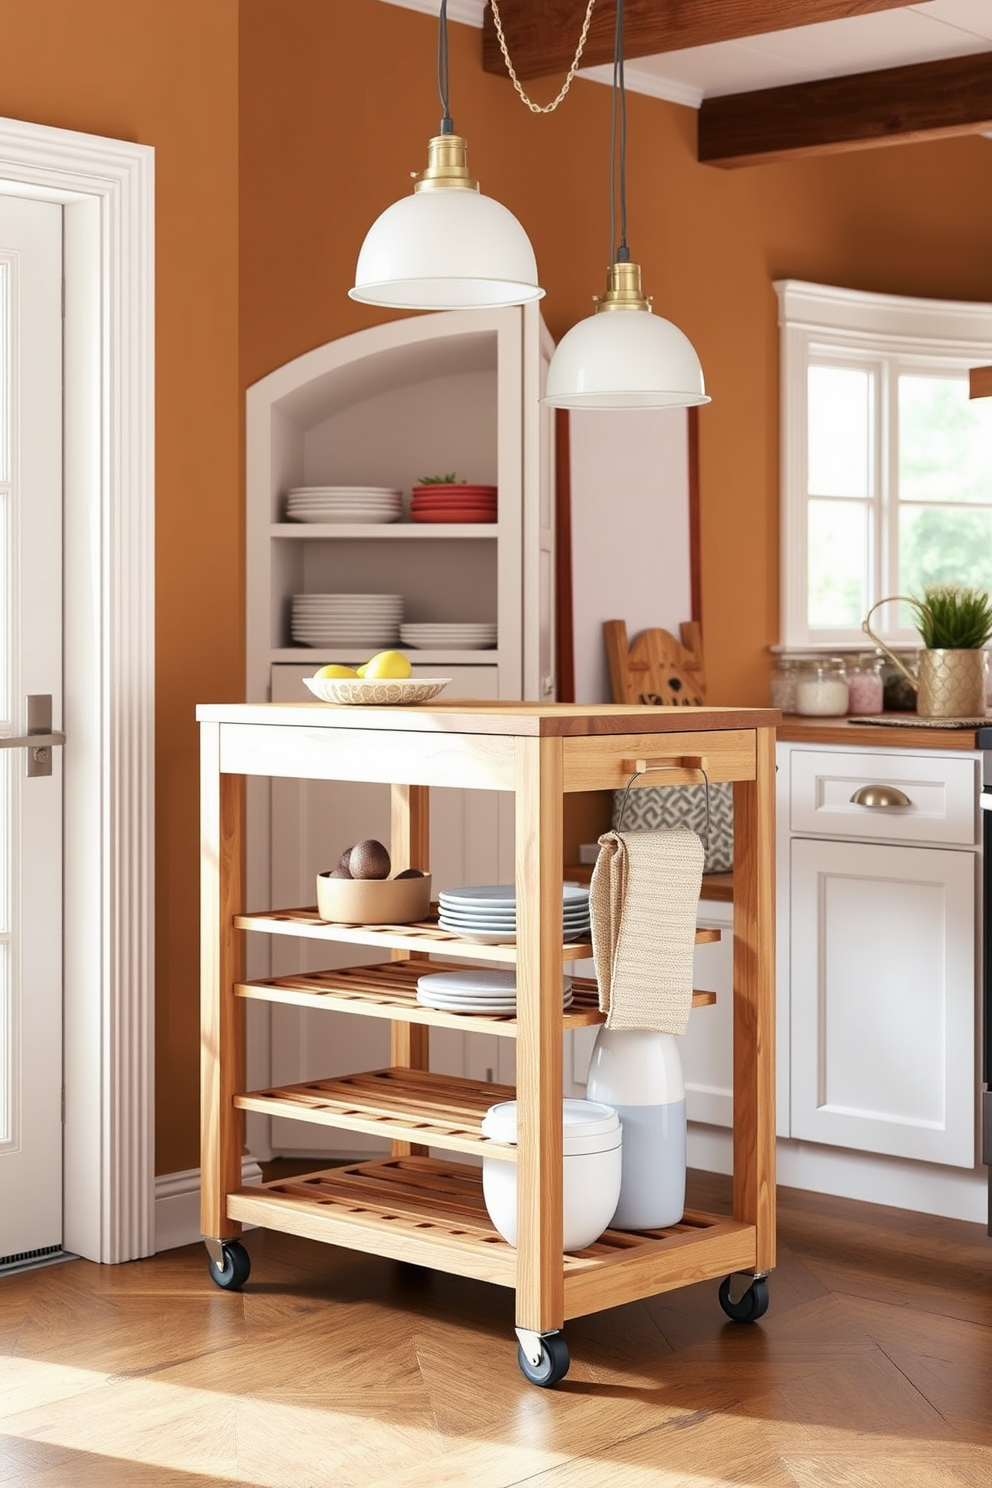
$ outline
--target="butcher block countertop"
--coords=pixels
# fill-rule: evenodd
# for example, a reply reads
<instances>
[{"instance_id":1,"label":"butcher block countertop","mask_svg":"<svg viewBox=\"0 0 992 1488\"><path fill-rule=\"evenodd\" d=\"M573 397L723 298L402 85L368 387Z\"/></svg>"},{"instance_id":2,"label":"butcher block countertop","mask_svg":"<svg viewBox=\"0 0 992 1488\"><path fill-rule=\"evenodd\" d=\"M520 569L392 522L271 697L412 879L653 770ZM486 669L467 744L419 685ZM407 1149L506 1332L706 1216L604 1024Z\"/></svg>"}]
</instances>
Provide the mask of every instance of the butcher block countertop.
<instances>
[{"instance_id":1,"label":"butcher block countertop","mask_svg":"<svg viewBox=\"0 0 992 1488\"><path fill-rule=\"evenodd\" d=\"M971 751L977 749L976 728L946 728L942 727L852 723L849 719L839 718L784 715L777 729L777 739L782 742L810 743L864 747L931 749Z\"/></svg>"}]
</instances>

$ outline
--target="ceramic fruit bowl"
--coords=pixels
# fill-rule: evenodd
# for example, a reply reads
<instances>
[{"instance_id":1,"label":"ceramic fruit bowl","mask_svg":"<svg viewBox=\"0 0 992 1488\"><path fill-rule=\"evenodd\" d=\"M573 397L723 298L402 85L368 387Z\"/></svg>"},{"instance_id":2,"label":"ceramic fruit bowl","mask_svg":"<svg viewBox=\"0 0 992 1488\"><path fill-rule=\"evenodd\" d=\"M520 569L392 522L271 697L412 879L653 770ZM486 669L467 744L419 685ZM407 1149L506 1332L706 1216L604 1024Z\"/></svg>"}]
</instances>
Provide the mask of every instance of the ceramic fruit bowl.
<instances>
[{"instance_id":1,"label":"ceramic fruit bowl","mask_svg":"<svg viewBox=\"0 0 992 1488\"><path fill-rule=\"evenodd\" d=\"M348 705L367 705L393 706L425 703L438 696L450 682L450 678L423 678L364 680L360 679L322 678L316 676L302 679L308 688L320 701Z\"/></svg>"},{"instance_id":2,"label":"ceramic fruit bowl","mask_svg":"<svg viewBox=\"0 0 992 1488\"><path fill-rule=\"evenodd\" d=\"M317 906L320 919L334 923L368 925L408 924L426 919L430 908L431 876L379 880L365 879L334 879L327 873L319 873L316 879Z\"/></svg>"}]
</instances>

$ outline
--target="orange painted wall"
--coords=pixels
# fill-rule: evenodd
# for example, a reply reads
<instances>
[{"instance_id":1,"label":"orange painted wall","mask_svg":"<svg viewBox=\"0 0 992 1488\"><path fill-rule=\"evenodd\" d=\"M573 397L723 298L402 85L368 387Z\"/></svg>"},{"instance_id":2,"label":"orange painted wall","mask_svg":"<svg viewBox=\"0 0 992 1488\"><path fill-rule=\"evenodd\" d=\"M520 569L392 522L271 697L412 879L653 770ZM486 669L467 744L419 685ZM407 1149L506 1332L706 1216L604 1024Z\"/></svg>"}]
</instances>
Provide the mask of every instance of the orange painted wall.
<instances>
[{"instance_id":1,"label":"orange painted wall","mask_svg":"<svg viewBox=\"0 0 992 1488\"><path fill-rule=\"evenodd\" d=\"M152 145L156 153L156 626L156 907L157 1171L173 1171L197 1164L198 1090L198 868L196 703L243 697L241 402L238 374L238 100L238 0L0 0L0 113L13 118Z\"/></svg>"}]
</instances>

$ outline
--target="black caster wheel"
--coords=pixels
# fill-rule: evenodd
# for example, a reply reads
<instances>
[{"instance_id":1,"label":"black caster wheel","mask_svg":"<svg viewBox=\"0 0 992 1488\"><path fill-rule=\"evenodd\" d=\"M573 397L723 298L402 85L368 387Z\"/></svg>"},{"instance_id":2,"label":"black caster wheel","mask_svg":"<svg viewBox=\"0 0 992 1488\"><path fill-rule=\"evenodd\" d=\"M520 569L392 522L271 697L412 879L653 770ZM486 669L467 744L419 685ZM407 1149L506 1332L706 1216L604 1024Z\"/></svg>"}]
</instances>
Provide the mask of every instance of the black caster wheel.
<instances>
[{"instance_id":1,"label":"black caster wheel","mask_svg":"<svg viewBox=\"0 0 992 1488\"><path fill-rule=\"evenodd\" d=\"M518 1346L518 1364L525 1377L532 1383L541 1387L550 1387L558 1383L567 1374L570 1362L568 1347L560 1333L554 1333L541 1338L541 1357L535 1366L527 1356L522 1346Z\"/></svg>"},{"instance_id":2,"label":"black caster wheel","mask_svg":"<svg viewBox=\"0 0 992 1488\"><path fill-rule=\"evenodd\" d=\"M208 1259L209 1276L218 1287L229 1290L240 1290L248 1279L250 1272L250 1255L239 1241L226 1241L222 1243L223 1265L217 1263L212 1257Z\"/></svg>"},{"instance_id":3,"label":"black caster wheel","mask_svg":"<svg viewBox=\"0 0 992 1488\"><path fill-rule=\"evenodd\" d=\"M730 1296L732 1277L727 1276L721 1284L719 1290L719 1299L721 1307L731 1320L741 1323L750 1323L758 1320L766 1313L769 1303L768 1285L764 1278L756 1278L738 1301L732 1301Z\"/></svg>"}]
</instances>

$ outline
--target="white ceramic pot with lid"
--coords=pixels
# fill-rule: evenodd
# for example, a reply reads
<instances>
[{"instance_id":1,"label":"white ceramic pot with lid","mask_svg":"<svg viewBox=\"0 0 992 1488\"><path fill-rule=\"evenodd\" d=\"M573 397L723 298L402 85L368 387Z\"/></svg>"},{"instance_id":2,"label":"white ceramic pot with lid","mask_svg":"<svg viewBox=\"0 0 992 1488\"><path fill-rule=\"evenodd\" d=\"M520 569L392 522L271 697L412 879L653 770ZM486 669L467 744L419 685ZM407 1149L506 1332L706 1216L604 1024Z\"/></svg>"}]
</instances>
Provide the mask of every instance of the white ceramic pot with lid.
<instances>
[{"instance_id":1,"label":"white ceramic pot with lid","mask_svg":"<svg viewBox=\"0 0 992 1488\"><path fill-rule=\"evenodd\" d=\"M563 1128L563 1251L583 1250L605 1231L616 1207L620 1192L622 1128L615 1109L605 1104L586 1100L566 1099L562 1102ZM487 1209L495 1228L510 1245L517 1245L517 1164L491 1158L483 1160L483 1191ZM480 1125L484 1135L494 1140L514 1144L517 1140L517 1102L502 1102L490 1108Z\"/></svg>"}]
</instances>

